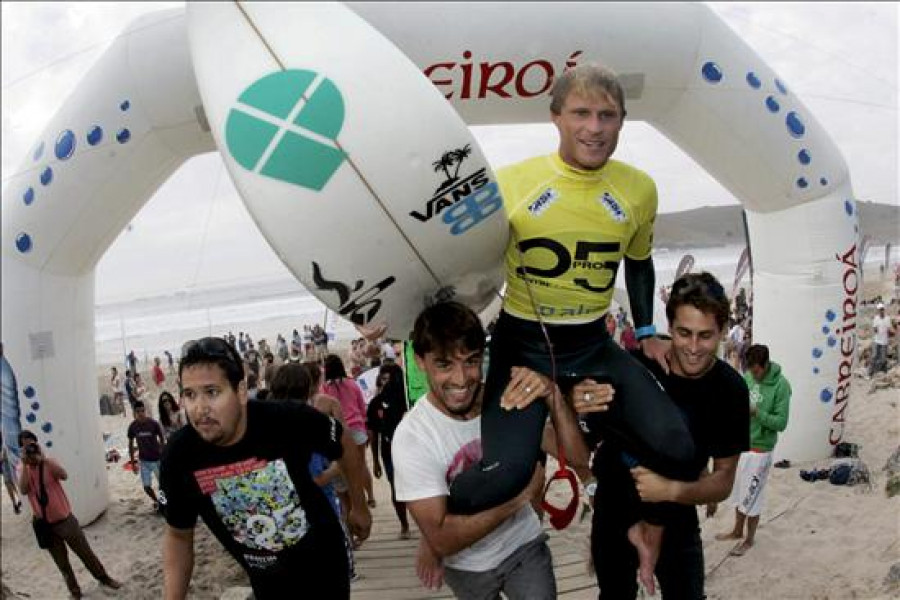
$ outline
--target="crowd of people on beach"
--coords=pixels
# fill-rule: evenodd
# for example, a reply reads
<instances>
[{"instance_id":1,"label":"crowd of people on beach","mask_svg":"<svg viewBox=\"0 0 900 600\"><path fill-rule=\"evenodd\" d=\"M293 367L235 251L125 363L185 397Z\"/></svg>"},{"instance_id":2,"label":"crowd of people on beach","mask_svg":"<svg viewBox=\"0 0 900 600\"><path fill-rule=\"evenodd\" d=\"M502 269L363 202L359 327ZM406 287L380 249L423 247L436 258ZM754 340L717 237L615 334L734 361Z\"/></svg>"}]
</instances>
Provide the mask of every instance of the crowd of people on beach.
<instances>
[{"instance_id":1,"label":"crowd of people on beach","mask_svg":"<svg viewBox=\"0 0 900 600\"><path fill-rule=\"evenodd\" d=\"M165 598L179 599L187 596L195 562L194 533L198 517L248 575L256 599L275 598L314 579L321 598L348 598L357 575L357 549L366 542L372 528L373 478L387 478L402 540L410 539L412 522L420 532L414 562L418 577L429 590L447 584L457 598L551 599L558 595L543 519L565 528L579 506L557 507L544 498L548 454L569 467L550 476L570 481L591 506L590 554L601 598L637 598L640 587L674 598L704 598L705 572L697 509L712 513L722 501L735 507L735 526L718 538L734 541L734 557L753 549L778 434L787 428L792 387L766 345L752 339L752 304L743 288L731 301L718 279L708 273L684 273L662 291L669 333L657 332L652 322L656 280L651 254L658 193L650 176L612 157L625 116L625 94L614 72L586 63L563 73L553 85L550 112L560 137L558 152L513 165L497 172L513 236L506 254L507 288L500 316L486 328L470 308L452 301L433 304L418 314L410 339L416 367L425 375L428 390L418 398L407 398L403 372L411 368L398 341L361 334L343 357L332 351L322 326L304 326L269 343L243 331L188 341L177 353L153 358L146 385L134 352L127 354L124 376L113 366L109 381L115 405L130 408L127 461L165 526L162 548ZM90 550L59 483L67 477L60 462L34 449L36 438L27 430L19 440L24 458L16 480L34 515L50 525L45 539L73 597L81 593L64 553L67 544L104 586L119 588ZM612 292L618 267L623 266L630 307L613 308ZM354 377L378 367L377 386L368 404ZM880 368L890 353L878 347L882 330L896 331L892 320L882 327L876 315L873 360ZM552 190L543 204L536 206L534 191ZM552 259L530 248L567 256ZM570 260L597 253L600 260ZM611 240L601 248L591 239Z\"/></svg>"}]
</instances>

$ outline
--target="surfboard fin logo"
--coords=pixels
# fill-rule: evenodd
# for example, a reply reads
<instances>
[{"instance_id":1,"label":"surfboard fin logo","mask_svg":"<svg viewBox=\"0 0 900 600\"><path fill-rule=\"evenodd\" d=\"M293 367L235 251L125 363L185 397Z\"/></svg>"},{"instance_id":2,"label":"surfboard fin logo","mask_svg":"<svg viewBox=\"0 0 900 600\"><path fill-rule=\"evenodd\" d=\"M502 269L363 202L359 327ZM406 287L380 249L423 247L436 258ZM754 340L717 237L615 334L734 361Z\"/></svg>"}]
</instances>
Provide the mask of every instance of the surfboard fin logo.
<instances>
[{"instance_id":1,"label":"surfboard fin logo","mask_svg":"<svg viewBox=\"0 0 900 600\"><path fill-rule=\"evenodd\" d=\"M337 292L340 305L337 311L340 315L348 319L356 325L365 325L373 319L382 306L382 300L377 296L396 281L395 276L389 276L377 284L370 287L364 291L360 291L365 284L363 280L357 280L352 287L341 282L328 280L323 277L320 266L313 261L313 280L318 290Z\"/></svg>"},{"instance_id":2,"label":"surfboard fin logo","mask_svg":"<svg viewBox=\"0 0 900 600\"><path fill-rule=\"evenodd\" d=\"M336 141L345 119L345 106L341 93L335 84L323 75L312 71L292 69L273 73L262 77L244 90L229 113L225 126L225 141L229 153L239 165L253 173L316 191L322 191L347 157Z\"/></svg>"}]
</instances>

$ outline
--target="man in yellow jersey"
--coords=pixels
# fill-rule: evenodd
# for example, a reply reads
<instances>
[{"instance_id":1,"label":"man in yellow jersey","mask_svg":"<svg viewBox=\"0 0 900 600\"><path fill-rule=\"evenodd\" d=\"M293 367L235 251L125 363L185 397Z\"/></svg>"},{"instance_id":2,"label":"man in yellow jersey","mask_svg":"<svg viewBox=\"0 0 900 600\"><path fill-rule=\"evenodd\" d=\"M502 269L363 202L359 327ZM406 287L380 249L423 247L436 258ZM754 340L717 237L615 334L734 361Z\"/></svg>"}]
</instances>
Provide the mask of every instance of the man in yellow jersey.
<instances>
[{"instance_id":1,"label":"man in yellow jersey","mask_svg":"<svg viewBox=\"0 0 900 600\"><path fill-rule=\"evenodd\" d=\"M551 117L560 134L559 152L522 161L497 172L512 233L506 253L507 290L501 314L492 336L482 418L483 461L456 478L450 491L450 512L470 514L510 499L528 484L538 453L547 413L544 403L535 403L524 410L501 410L499 400L513 367L526 366L556 378L564 392L578 382L577 409L600 399L603 383L612 383L617 397L602 410L584 415L585 425L601 430L606 438L616 439L626 461L636 460L653 471L677 478L695 478L687 467L695 451L683 415L668 399L651 373L610 338L605 325L619 266L624 260L626 284L641 351L668 370L665 356L670 344L656 337L652 324L655 275L651 254L657 195L653 180L640 170L610 158L616 147L625 115L623 90L614 73L598 65L584 64L561 75L552 88Z\"/></svg>"}]
</instances>

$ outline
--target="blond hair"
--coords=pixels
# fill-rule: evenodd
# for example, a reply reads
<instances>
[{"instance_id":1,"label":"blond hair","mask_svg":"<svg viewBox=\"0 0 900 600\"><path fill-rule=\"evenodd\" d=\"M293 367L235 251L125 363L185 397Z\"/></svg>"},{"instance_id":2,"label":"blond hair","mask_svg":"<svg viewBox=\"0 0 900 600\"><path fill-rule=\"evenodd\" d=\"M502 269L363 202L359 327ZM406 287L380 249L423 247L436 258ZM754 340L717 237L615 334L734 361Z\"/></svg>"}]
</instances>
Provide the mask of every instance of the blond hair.
<instances>
[{"instance_id":1,"label":"blond hair","mask_svg":"<svg viewBox=\"0 0 900 600\"><path fill-rule=\"evenodd\" d=\"M625 114L624 91L616 73L610 69L598 63L585 63L577 66L564 72L554 83L551 93L550 111L559 116L565 101L569 94L573 92L579 95L590 97L600 93L610 96L618 105L624 118Z\"/></svg>"}]
</instances>

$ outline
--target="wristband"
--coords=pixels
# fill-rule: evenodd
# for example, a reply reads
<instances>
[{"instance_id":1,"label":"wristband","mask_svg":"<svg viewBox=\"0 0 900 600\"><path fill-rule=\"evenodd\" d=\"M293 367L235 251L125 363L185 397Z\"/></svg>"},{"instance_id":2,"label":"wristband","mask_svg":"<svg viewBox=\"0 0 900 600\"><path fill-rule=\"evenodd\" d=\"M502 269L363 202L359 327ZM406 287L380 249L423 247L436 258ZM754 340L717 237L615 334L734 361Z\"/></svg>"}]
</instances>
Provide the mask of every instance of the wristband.
<instances>
[{"instance_id":1,"label":"wristband","mask_svg":"<svg viewBox=\"0 0 900 600\"><path fill-rule=\"evenodd\" d=\"M645 338L655 336L657 332L655 326L651 324L637 328L635 332L636 339L639 341Z\"/></svg>"}]
</instances>

